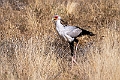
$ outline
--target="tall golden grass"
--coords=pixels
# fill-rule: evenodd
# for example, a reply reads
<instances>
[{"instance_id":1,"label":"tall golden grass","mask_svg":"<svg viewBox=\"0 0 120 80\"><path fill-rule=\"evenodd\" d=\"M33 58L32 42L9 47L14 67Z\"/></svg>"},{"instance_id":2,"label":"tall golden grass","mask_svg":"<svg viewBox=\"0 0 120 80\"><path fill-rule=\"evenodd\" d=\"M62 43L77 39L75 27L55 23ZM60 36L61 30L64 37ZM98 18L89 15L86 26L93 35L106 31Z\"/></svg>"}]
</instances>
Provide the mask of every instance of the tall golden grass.
<instances>
[{"instance_id":1,"label":"tall golden grass","mask_svg":"<svg viewBox=\"0 0 120 80\"><path fill-rule=\"evenodd\" d=\"M7 0L1 0L0 7L0 80L120 80L120 42L120 1L118 0L11 0L5 1ZM68 22L69 25L75 25L93 32L97 35L93 37L87 37L87 36L79 38L79 46L77 52L77 61L79 65L75 65L71 71L71 58L70 53L69 44L62 39L56 32L54 24L51 19L56 14L60 15L64 20Z\"/></svg>"}]
</instances>

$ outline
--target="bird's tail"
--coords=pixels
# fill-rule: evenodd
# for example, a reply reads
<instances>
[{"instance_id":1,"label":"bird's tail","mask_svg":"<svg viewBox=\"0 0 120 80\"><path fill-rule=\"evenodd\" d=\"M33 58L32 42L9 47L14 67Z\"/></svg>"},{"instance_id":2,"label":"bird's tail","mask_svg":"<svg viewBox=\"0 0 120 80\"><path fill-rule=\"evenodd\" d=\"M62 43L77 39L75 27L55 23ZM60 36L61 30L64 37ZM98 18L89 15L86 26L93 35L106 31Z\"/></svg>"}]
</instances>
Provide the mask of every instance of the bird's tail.
<instances>
[{"instance_id":1,"label":"bird's tail","mask_svg":"<svg viewBox=\"0 0 120 80\"><path fill-rule=\"evenodd\" d=\"M94 36L95 34L89 31L82 29L82 33L78 36L87 35Z\"/></svg>"}]
</instances>

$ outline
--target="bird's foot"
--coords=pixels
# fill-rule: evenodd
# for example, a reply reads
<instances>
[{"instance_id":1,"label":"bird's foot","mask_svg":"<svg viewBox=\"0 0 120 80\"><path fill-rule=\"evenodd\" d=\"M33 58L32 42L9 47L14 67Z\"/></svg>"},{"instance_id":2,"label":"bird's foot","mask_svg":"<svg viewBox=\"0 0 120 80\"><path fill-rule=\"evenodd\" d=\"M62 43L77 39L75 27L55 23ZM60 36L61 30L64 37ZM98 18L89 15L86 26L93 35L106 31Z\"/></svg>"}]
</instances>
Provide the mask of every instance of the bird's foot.
<instances>
[{"instance_id":1,"label":"bird's foot","mask_svg":"<svg viewBox=\"0 0 120 80\"><path fill-rule=\"evenodd\" d=\"M77 66L78 64L75 58L73 56L72 59L72 69L74 65L74 62Z\"/></svg>"}]
</instances>

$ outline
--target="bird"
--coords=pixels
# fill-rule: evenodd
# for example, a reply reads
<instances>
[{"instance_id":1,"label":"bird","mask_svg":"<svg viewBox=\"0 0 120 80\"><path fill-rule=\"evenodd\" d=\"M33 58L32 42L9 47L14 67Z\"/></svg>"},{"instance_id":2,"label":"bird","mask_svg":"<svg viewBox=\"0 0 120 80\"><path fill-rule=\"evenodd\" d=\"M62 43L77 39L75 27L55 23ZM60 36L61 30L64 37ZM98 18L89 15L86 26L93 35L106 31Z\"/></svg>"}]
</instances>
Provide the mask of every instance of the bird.
<instances>
[{"instance_id":1,"label":"bird","mask_svg":"<svg viewBox=\"0 0 120 80\"><path fill-rule=\"evenodd\" d=\"M72 68L73 66L74 61L78 66L78 63L76 61L76 50L74 53L74 42L78 43L77 44L75 49L77 50L78 45L79 43L78 44L79 40L78 41L77 37L80 37L84 35L94 36L95 34L91 32L81 28L77 26L74 26L64 25L60 22L64 22L62 18L58 15L54 15L52 18L52 21L54 21L56 28L57 31L59 35L63 37L65 40L66 41L69 43L71 52L72 60Z\"/></svg>"}]
</instances>

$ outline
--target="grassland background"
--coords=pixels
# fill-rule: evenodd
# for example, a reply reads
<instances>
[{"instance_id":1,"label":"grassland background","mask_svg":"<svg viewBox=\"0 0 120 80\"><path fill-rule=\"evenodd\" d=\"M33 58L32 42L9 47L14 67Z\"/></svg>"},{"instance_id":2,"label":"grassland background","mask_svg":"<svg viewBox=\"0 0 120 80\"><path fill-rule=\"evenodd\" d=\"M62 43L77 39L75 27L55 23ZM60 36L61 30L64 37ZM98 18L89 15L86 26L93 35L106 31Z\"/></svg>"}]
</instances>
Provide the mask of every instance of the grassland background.
<instances>
[{"instance_id":1,"label":"grassland background","mask_svg":"<svg viewBox=\"0 0 120 80\"><path fill-rule=\"evenodd\" d=\"M120 80L120 0L0 0L0 80ZM57 33L54 25L51 19L56 14L60 15L65 21L67 21L69 25L76 25L84 29L91 31L97 35L93 37L87 37L87 36L79 38L79 44L77 52L77 61L79 65L75 65L71 71L71 60L70 53L69 44L62 39Z\"/></svg>"}]
</instances>

